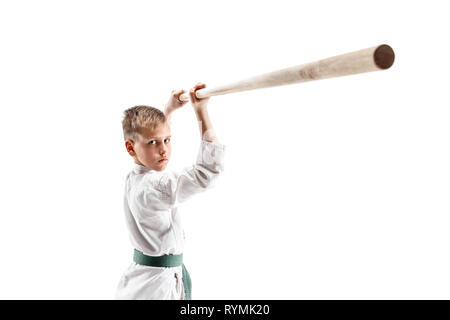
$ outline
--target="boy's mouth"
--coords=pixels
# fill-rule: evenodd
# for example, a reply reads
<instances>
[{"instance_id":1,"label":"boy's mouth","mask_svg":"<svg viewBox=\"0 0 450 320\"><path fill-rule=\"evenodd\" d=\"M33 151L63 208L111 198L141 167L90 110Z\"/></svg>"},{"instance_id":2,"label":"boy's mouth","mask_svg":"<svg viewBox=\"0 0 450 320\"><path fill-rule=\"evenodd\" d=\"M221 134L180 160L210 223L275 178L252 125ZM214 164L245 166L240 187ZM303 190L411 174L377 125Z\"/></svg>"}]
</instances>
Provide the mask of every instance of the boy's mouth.
<instances>
[{"instance_id":1,"label":"boy's mouth","mask_svg":"<svg viewBox=\"0 0 450 320\"><path fill-rule=\"evenodd\" d=\"M157 162L161 163L169 160L166 158L164 158L160 160Z\"/></svg>"}]
</instances>

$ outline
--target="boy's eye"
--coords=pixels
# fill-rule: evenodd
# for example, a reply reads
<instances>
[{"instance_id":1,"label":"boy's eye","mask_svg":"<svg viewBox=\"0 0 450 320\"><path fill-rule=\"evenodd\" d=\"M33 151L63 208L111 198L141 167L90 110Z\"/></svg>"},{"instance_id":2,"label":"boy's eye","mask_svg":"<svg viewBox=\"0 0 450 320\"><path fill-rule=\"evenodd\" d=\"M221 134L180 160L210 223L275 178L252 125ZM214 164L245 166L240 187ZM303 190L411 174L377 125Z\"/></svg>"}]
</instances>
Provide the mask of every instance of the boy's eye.
<instances>
[{"instance_id":1,"label":"boy's eye","mask_svg":"<svg viewBox=\"0 0 450 320\"><path fill-rule=\"evenodd\" d=\"M156 144L156 141L154 140L152 140L148 143L151 144Z\"/></svg>"},{"instance_id":2,"label":"boy's eye","mask_svg":"<svg viewBox=\"0 0 450 320\"><path fill-rule=\"evenodd\" d=\"M163 141L166 143L168 143L170 140L170 138L167 138Z\"/></svg>"}]
</instances>

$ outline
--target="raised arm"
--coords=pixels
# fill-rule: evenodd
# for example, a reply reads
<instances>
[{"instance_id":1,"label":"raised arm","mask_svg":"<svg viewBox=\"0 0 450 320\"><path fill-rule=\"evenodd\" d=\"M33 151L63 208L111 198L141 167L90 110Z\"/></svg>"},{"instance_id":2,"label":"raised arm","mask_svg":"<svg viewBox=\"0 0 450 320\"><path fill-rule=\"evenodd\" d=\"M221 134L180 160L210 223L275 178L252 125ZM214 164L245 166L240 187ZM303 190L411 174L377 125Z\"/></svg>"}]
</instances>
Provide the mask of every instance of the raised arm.
<instances>
[{"instance_id":1,"label":"raised arm","mask_svg":"<svg viewBox=\"0 0 450 320\"><path fill-rule=\"evenodd\" d=\"M210 97L206 98L200 99L196 97L195 92L206 87L206 85L202 83L197 83L190 91L190 97L192 105L198 121L201 139L206 141L218 144L219 142L208 114L207 105Z\"/></svg>"},{"instance_id":2,"label":"raised arm","mask_svg":"<svg viewBox=\"0 0 450 320\"><path fill-rule=\"evenodd\" d=\"M170 124L171 116L172 112L180 108L188 102L186 101L181 101L179 96L185 92L184 90L172 90L170 97L164 109L164 113L166 117Z\"/></svg>"},{"instance_id":3,"label":"raised arm","mask_svg":"<svg viewBox=\"0 0 450 320\"><path fill-rule=\"evenodd\" d=\"M165 205L176 205L205 190L213 186L218 177L224 171L224 160L225 146L219 143L208 114L207 106L209 98L203 99L199 99L195 97L195 92L200 89L205 88L204 84L199 83L190 90L191 102L196 115L199 126L201 137L201 141L195 164L176 171L163 172L145 176L143 183L144 186L149 186L149 188L144 188L144 199L147 199L145 206L151 203L155 203ZM166 107L165 113L167 117L175 109Z\"/></svg>"}]
</instances>

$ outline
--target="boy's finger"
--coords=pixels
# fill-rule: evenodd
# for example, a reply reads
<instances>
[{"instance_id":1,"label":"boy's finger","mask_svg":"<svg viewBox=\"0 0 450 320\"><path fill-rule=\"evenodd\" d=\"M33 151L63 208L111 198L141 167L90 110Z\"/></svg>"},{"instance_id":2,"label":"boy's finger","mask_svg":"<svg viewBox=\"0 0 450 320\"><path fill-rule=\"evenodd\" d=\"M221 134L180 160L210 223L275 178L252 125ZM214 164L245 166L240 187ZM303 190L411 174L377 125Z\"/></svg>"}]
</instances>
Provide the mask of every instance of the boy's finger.
<instances>
[{"instance_id":1,"label":"boy's finger","mask_svg":"<svg viewBox=\"0 0 450 320\"><path fill-rule=\"evenodd\" d=\"M195 85L193 89L198 90L206 87L206 84L200 83L196 85Z\"/></svg>"},{"instance_id":2,"label":"boy's finger","mask_svg":"<svg viewBox=\"0 0 450 320\"><path fill-rule=\"evenodd\" d=\"M207 87L205 86L207 85L200 82L196 84L190 91L191 100L195 102L199 100L200 100L196 95L196 91L199 91L197 90Z\"/></svg>"},{"instance_id":3,"label":"boy's finger","mask_svg":"<svg viewBox=\"0 0 450 320\"><path fill-rule=\"evenodd\" d=\"M196 97L196 91L198 90L193 88L190 92L191 99L192 101L196 101L200 100Z\"/></svg>"}]
</instances>

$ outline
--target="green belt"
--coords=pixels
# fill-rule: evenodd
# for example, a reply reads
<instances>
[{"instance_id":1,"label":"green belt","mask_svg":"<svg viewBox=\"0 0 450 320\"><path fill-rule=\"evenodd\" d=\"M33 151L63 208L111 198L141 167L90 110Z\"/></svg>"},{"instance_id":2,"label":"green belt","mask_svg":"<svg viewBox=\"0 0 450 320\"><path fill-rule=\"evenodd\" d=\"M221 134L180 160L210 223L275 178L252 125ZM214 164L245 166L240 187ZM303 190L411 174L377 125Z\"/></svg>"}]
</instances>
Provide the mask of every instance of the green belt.
<instances>
[{"instance_id":1,"label":"green belt","mask_svg":"<svg viewBox=\"0 0 450 320\"><path fill-rule=\"evenodd\" d=\"M173 267L182 266L182 278L186 300L191 300L191 296L192 286L191 279L189 274L183 263L183 254L175 255L152 256L148 256L136 249L134 249L134 254L133 259L135 263L142 265L154 267Z\"/></svg>"}]
</instances>

